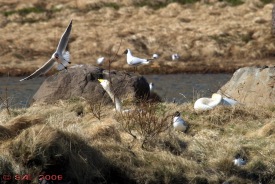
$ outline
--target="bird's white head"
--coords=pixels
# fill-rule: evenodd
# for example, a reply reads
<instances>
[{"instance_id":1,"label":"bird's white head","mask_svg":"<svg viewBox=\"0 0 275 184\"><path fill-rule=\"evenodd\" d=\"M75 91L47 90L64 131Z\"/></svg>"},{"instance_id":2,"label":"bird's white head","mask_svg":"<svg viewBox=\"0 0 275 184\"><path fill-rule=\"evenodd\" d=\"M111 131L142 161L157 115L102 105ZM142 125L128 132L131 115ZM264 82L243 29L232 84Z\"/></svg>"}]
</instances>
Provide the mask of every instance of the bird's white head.
<instances>
[{"instance_id":1,"label":"bird's white head","mask_svg":"<svg viewBox=\"0 0 275 184\"><path fill-rule=\"evenodd\" d=\"M52 58L57 59L55 60L59 60L59 55L56 51L52 56Z\"/></svg>"},{"instance_id":2,"label":"bird's white head","mask_svg":"<svg viewBox=\"0 0 275 184\"><path fill-rule=\"evenodd\" d=\"M155 59L157 59L159 57L158 54L153 54L152 58Z\"/></svg>"}]
</instances>

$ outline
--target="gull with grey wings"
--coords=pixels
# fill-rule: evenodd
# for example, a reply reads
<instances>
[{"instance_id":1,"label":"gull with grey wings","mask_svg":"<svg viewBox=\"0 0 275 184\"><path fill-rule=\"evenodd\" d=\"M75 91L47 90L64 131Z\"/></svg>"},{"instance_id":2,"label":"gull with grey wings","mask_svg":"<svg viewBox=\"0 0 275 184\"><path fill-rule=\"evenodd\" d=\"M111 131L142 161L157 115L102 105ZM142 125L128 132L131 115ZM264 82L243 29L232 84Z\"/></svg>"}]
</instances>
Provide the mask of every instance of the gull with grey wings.
<instances>
[{"instance_id":1,"label":"gull with grey wings","mask_svg":"<svg viewBox=\"0 0 275 184\"><path fill-rule=\"evenodd\" d=\"M43 66L38 69L33 73L29 76L25 78L20 80L20 81L32 79L37 77L48 72L54 65L56 63L58 63L57 68L58 71L62 70L67 69L67 65L70 64L70 55L68 51L65 51L65 50L67 46L70 34L72 27L72 20L71 20L67 28L63 34L60 40L56 50L52 56Z\"/></svg>"}]
</instances>

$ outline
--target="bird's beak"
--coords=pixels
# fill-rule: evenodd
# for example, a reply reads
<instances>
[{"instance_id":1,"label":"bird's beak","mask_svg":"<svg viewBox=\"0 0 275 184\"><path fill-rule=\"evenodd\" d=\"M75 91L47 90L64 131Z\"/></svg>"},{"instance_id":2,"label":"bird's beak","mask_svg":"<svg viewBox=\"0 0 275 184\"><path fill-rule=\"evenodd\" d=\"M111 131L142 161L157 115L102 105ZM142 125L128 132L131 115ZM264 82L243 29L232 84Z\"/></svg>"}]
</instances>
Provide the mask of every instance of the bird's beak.
<instances>
[{"instance_id":1,"label":"bird's beak","mask_svg":"<svg viewBox=\"0 0 275 184\"><path fill-rule=\"evenodd\" d=\"M105 79L98 79L98 80L101 84L104 80Z\"/></svg>"}]
</instances>

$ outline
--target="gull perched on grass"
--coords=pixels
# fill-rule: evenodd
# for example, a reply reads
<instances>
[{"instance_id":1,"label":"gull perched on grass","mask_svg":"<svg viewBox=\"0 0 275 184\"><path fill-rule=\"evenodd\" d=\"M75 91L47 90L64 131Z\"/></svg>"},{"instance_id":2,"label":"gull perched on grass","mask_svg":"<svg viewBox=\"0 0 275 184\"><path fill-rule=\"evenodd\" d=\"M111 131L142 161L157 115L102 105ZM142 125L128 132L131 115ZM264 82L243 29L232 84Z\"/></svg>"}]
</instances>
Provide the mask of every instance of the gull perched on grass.
<instances>
[{"instance_id":1,"label":"gull perched on grass","mask_svg":"<svg viewBox=\"0 0 275 184\"><path fill-rule=\"evenodd\" d=\"M180 57L177 53L176 54L172 54L172 56L171 56L173 61L176 60L178 60Z\"/></svg>"},{"instance_id":2,"label":"gull perched on grass","mask_svg":"<svg viewBox=\"0 0 275 184\"><path fill-rule=\"evenodd\" d=\"M176 111L178 112L175 112L173 120L173 126L175 129L175 130L184 132L187 128L188 126L186 122L180 117L180 112Z\"/></svg>"},{"instance_id":3,"label":"gull perched on grass","mask_svg":"<svg viewBox=\"0 0 275 184\"><path fill-rule=\"evenodd\" d=\"M217 106L217 105L221 105L232 106L239 104L238 103L237 101L226 97L221 97L223 96L217 93L213 93L211 98L206 98L206 97L198 99L195 103L194 105L194 109L198 111L203 111L210 110Z\"/></svg>"},{"instance_id":4,"label":"gull perched on grass","mask_svg":"<svg viewBox=\"0 0 275 184\"><path fill-rule=\"evenodd\" d=\"M205 98L207 97L201 98L200 98L196 101L194 105L194 109L198 111L204 111L213 109L215 107L220 104L222 100L222 96L220 94L216 93L214 93L211 98Z\"/></svg>"},{"instance_id":5,"label":"gull perched on grass","mask_svg":"<svg viewBox=\"0 0 275 184\"><path fill-rule=\"evenodd\" d=\"M155 59L157 59L159 57L158 54L153 54L152 58Z\"/></svg>"},{"instance_id":6,"label":"gull perched on grass","mask_svg":"<svg viewBox=\"0 0 275 184\"><path fill-rule=\"evenodd\" d=\"M136 67L140 65L146 65L150 64L150 62L154 59L143 59L136 57L134 57L131 53L130 49L126 49L124 52L124 54L127 54L127 61L128 65Z\"/></svg>"},{"instance_id":7,"label":"gull perched on grass","mask_svg":"<svg viewBox=\"0 0 275 184\"><path fill-rule=\"evenodd\" d=\"M246 164L247 161L243 158L240 158L242 157L238 154L233 161L234 163L234 165L238 166L242 166Z\"/></svg>"},{"instance_id":8,"label":"gull perched on grass","mask_svg":"<svg viewBox=\"0 0 275 184\"><path fill-rule=\"evenodd\" d=\"M48 61L41 67L29 76L25 78L20 80L20 81L32 79L37 77L48 72L54 65L56 62L58 63L57 68L58 71L65 69L67 69L67 65L70 64L70 55L68 51L65 51L65 50L67 46L70 34L72 27L72 20L71 20L67 28L63 34L60 40L56 50L49 61Z\"/></svg>"}]
</instances>

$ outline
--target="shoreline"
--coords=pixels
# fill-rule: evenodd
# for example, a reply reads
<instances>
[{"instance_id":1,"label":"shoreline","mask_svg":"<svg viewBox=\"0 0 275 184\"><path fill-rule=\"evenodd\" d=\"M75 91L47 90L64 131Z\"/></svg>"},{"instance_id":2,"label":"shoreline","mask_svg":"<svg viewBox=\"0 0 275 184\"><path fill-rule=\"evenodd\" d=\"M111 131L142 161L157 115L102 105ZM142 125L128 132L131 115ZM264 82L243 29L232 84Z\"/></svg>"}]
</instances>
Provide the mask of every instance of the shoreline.
<instances>
[{"instance_id":1,"label":"shoreline","mask_svg":"<svg viewBox=\"0 0 275 184\"><path fill-rule=\"evenodd\" d=\"M239 62L235 61L230 64L219 63L218 61L208 63L200 61L192 62L194 61L187 62L175 61L159 62L157 61L151 65L139 66L136 71L142 75L158 74L160 75L169 74L174 74L183 73L194 74L229 73L234 73L238 69L244 67L249 67L254 66L259 67L268 66L272 66L272 61L268 60L262 60L258 60L247 62L243 62L245 61ZM25 66L20 67L4 66L0 66L0 77L8 77L6 76L17 77L26 76L31 74L41 66ZM130 67L126 65L121 65L121 62L111 64L111 70L117 70L134 71L134 68ZM58 71L53 68L45 75L50 76ZM103 66L97 66L108 70L108 64L105 62ZM94 65L92 64L87 62L87 65ZM74 63L77 64L84 64L82 63Z\"/></svg>"}]
</instances>

